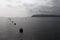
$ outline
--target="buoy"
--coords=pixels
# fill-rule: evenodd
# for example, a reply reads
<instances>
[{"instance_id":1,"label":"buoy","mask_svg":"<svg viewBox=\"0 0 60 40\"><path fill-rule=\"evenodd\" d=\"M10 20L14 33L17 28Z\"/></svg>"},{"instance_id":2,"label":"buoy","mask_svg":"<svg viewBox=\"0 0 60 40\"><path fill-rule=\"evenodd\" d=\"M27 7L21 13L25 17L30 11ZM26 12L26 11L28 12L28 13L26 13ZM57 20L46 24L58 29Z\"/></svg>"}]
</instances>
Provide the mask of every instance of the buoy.
<instances>
[{"instance_id":1,"label":"buoy","mask_svg":"<svg viewBox=\"0 0 60 40\"><path fill-rule=\"evenodd\" d=\"M13 24L16 25L16 23Z\"/></svg>"},{"instance_id":2,"label":"buoy","mask_svg":"<svg viewBox=\"0 0 60 40\"><path fill-rule=\"evenodd\" d=\"M13 20L12 23L14 22Z\"/></svg>"},{"instance_id":3,"label":"buoy","mask_svg":"<svg viewBox=\"0 0 60 40\"><path fill-rule=\"evenodd\" d=\"M19 31L21 33L23 33L23 28L20 28Z\"/></svg>"}]
</instances>

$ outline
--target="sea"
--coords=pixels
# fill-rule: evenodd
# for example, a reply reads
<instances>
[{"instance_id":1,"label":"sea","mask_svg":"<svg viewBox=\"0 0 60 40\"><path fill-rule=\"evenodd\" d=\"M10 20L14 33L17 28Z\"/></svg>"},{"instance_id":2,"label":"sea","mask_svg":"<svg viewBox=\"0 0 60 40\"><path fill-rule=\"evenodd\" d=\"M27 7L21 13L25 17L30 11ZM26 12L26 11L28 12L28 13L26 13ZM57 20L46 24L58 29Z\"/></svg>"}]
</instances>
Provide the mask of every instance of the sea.
<instances>
[{"instance_id":1,"label":"sea","mask_svg":"<svg viewBox=\"0 0 60 40\"><path fill-rule=\"evenodd\" d=\"M60 17L0 17L0 40L60 40ZM20 33L19 30L21 28L23 28L23 33ZM15 22L16 24L15 26L14 24ZM13 20L13 23L12 22Z\"/></svg>"}]
</instances>

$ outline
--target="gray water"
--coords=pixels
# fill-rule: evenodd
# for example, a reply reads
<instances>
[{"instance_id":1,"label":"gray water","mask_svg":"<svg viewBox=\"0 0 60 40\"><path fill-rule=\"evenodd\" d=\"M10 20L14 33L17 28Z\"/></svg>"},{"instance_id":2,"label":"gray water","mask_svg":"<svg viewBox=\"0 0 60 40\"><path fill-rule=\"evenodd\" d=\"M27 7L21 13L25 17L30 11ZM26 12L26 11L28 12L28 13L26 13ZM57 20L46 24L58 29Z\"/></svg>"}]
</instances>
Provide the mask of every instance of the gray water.
<instances>
[{"instance_id":1,"label":"gray water","mask_svg":"<svg viewBox=\"0 0 60 40\"><path fill-rule=\"evenodd\" d=\"M26 18L11 18L11 20L10 20L7 18L5 18L1 17L0 20L0 40L60 40L60 17L40 17ZM23 34L19 33L19 30L22 26L23 30ZM13 23L10 21L14 21L14 23ZM16 23L16 25L13 24Z\"/></svg>"}]
</instances>

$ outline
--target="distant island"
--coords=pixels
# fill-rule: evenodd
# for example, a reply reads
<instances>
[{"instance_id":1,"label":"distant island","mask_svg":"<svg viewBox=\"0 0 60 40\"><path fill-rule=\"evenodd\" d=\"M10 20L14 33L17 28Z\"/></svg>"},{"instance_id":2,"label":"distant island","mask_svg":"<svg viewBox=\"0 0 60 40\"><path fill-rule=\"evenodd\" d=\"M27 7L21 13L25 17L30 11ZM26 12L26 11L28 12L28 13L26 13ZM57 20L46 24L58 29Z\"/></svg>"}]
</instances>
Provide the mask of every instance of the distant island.
<instances>
[{"instance_id":1,"label":"distant island","mask_svg":"<svg viewBox=\"0 0 60 40\"><path fill-rule=\"evenodd\" d=\"M45 15L41 14L39 15L32 15L32 17L60 17L60 15L51 15L49 14L50 15L43 14Z\"/></svg>"}]
</instances>

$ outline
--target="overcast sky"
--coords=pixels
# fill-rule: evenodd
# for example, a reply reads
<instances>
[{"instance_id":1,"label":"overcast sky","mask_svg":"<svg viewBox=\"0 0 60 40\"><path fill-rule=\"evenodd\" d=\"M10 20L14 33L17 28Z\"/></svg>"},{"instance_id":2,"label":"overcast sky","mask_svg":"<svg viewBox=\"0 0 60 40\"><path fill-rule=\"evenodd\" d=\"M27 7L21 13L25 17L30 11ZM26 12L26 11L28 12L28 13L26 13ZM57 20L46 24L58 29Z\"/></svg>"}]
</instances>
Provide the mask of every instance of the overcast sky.
<instances>
[{"instance_id":1,"label":"overcast sky","mask_svg":"<svg viewBox=\"0 0 60 40\"><path fill-rule=\"evenodd\" d=\"M60 12L59 6L60 2L60 0L0 0L0 16L5 17L26 17L36 14L60 14L59 12Z\"/></svg>"}]
</instances>

